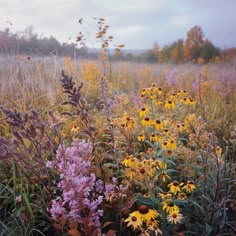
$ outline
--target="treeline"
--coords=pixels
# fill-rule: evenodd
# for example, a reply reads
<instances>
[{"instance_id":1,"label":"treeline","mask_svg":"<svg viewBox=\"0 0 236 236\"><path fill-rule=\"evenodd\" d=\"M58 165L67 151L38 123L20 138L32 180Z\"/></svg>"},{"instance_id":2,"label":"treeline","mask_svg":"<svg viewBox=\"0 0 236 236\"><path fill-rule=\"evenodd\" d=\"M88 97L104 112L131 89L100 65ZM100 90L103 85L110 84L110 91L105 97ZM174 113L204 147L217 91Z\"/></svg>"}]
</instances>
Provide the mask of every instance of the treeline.
<instances>
[{"instance_id":1,"label":"treeline","mask_svg":"<svg viewBox=\"0 0 236 236\"><path fill-rule=\"evenodd\" d=\"M236 57L236 48L229 48L223 50L217 47L209 40L204 38L204 34L200 26L195 26L187 32L187 36L185 41L181 39L178 40L169 45L165 45L164 47L160 48L157 42L155 42L152 49L146 51L139 55L133 55L130 53L124 55L124 59L131 60L150 62L154 62L165 63L169 62L179 64L187 62L202 64L209 62L216 62L216 63L228 61Z\"/></svg>"},{"instance_id":2,"label":"treeline","mask_svg":"<svg viewBox=\"0 0 236 236\"><path fill-rule=\"evenodd\" d=\"M217 47L209 40L204 38L204 34L200 26L195 26L187 32L187 36L185 40L180 39L172 43L173 44L163 46L161 49L156 41L151 49L138 53L127 52L123 49L119 51L119 56L117 57L115 49L110 51L109 59L117 60L126 60L139 62L160 63L174 63L178 64L188 62L202 64L210 62L224 62L236 57L236 48L230 48L223 50ZM52 55L91 59L95 59L99 58L99 50L89 50L84 43L79 49L77 43L60 43L54 36L46 37L39 36L33 32L33 27L31 26L22 32L12 33L8 28L0 32L0 54L27 55L32 56L30 55L45 56Z\"/></svg>"},{"instance_id":3,"label":"treeline","mask_svg":"<svg viewBox=\"0 0 236 236\"><path fill-rule=\"evenodd\" d=\"M60 43L57 39L52 36L48 37L40 37L36 34L33 33L33 28L34 27L30 26L22 32L12 33L9 28L7 28L0 32L0 54L29 55L35 55L42 56L47 55L69 56L73 57L75 55L79 55L84 58L87 54L87 47L77 48L77 44L73 43Z\"/></svg>"}]
</instances>

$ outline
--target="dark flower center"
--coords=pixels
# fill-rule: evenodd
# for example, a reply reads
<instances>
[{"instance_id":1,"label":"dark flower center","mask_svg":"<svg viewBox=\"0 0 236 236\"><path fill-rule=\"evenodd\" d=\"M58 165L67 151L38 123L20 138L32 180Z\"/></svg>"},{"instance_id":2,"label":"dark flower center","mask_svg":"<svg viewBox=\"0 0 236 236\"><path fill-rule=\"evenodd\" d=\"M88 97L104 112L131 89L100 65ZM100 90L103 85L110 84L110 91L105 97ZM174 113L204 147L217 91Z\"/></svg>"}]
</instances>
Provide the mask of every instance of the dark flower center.
<instances>
[{"instance_id":1,"label":"dark flower center","mask_svg":"<svg viewBox=\"0 0 236 236\"><path fill-rule=\"evenodd\" d=\"M139 212L142 214L146 214L149 210L147 206L145 205L141 205L139 208Z\"/></svg>"}]
</instances>

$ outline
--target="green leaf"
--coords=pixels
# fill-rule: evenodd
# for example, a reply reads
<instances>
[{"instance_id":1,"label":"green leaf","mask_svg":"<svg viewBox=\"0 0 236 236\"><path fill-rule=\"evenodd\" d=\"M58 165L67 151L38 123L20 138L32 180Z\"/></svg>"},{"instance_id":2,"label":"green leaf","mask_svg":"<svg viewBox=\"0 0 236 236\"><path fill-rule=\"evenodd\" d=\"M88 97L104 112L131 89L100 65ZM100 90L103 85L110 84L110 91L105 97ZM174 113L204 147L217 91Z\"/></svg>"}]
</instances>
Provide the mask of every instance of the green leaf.
<instances>
[{"instance_id":1,"label":"green leaf","mask_svg":"<svg viewBox=\"0 0 236 236\"><path fill-rule=\"evenodd\" d=\"M136 202L138 206L143 205L145 205L152 208L153 206L153 201L149 198L144 197L140 196L138 196Z\"/></svg>"}]
</instances>

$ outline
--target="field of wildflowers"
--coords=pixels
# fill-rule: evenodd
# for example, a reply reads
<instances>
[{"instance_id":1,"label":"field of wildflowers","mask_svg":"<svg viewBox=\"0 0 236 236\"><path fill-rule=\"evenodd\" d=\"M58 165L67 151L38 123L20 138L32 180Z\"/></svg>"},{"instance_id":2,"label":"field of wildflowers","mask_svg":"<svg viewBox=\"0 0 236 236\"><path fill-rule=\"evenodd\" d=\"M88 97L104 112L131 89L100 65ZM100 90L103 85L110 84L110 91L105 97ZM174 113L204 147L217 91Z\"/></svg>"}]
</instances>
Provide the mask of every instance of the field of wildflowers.
<instances>
[{"instance_id":1,"label":"field of wildflowers","mask_svg":"<svg viewBox=\"0 0 236 236\"><path fill-rule=\"evenodd\" d=\"M6 57L0 59L0 235L36 235L107 236L120 235L124 236L147 235L181 236L185 235L224 236L236 235L236 181L235 177L236 135L236 63L199 65L145 64L137 64L130 62L110 62L103 50L101 61L75 61L70 58L58 58L54 56L47 58Z\"/></svg>"}]
</instances>

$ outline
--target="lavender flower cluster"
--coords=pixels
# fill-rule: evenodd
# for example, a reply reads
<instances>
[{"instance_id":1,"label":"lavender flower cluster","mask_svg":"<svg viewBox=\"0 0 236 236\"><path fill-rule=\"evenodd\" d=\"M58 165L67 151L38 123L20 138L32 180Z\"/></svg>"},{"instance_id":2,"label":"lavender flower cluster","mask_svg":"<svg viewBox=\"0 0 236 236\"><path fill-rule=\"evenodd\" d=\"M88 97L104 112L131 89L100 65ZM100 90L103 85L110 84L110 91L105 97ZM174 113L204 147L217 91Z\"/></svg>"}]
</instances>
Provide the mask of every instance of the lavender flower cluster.
<instances>
[{"instance_id":1,"label":"lavender flower cluster","mask_svg":"<svg viewBox=\"0 0 236 236\"><path fill-rule=\"evenodd\" d=\"M103 201L104 184L102 180L96 178L95 173L90 173L91 162L89 158L92 152L92 147L91 143L83 141L75 141L71 146L66 148L62 145L58 148L55 161L46 163L49 168L55 168L59 171L60 179L58 187L61 192L61 195L52 200L52 205L49 210L54 220L60 219L60 218L77 220L81 222L86 218L89 222L93 222L96 228L100 228L100 223L99 218L103 215L103 211L99 209L99 206Z\"/></svg>"}]
</instances>

